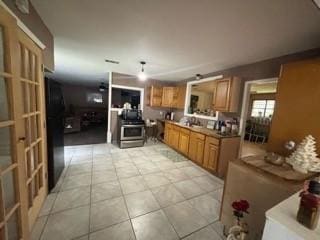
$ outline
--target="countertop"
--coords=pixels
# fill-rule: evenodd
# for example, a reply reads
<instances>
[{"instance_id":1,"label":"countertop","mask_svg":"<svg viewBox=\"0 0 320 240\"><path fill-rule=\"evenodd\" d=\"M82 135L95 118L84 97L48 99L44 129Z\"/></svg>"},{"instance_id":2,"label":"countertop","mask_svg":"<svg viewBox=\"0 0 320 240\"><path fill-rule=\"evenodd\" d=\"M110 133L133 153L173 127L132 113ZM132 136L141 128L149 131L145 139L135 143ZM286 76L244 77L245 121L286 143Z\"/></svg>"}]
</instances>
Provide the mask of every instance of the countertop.
<instances>
[{"instance_id":1,"label":"countertop","mask_svg":"<svg viewBox=\"0 0 320 240\"><path fill-rule=\"evenodd\" d=\"M307 228L302 225L296 220L296 216L298 209L300 200L298 192L266 212L267 222L266 226L264 231L263 240L279 240L277 239L286 240L294 240L298 239L309 240L318 240L320 235L320 222L317 228L313 231Z\"/></svg>"},{"instance_id":2,"label":"countertop","mask_svg":"<svg viewBox=\"0 0 320 240\"><path fill-rule=\"evenodd\" d=\"M212 137L219 139L228 138L233 138L240 137L240 135L222 135L218 133L218 132L214 130L208 129L205 127L191 127L183 125L178 122L173 121L169 120L166 120L164 121L178 126L189 130L195 132L203 134L207 136Z\"/></svg>"}]
</instances>

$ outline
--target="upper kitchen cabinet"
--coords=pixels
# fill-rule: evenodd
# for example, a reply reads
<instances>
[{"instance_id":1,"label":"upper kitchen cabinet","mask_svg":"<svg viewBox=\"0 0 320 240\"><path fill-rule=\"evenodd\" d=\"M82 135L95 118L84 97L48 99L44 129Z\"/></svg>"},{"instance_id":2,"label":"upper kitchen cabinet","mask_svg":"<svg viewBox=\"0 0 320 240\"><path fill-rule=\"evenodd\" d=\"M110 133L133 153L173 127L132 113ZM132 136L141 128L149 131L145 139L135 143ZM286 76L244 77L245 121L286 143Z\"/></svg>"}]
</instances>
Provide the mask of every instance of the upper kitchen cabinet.
<instances>
[{"instance_id":1,"label":"upper kitchen cabinet","mask_svg":"<svg viewBox=\"0 0 320 240\"><path fill-rule=\"evenodd\" d=\"M150 106L153 107L161 107L162 103L162 97L163 87L161 86L151 86L150 89Z\"/></svg>"},{"instance_id":2,"label":"upper kitchen cabinet","mask_svg":"<svg viewBox=\"0 0 320 240\"><path fill-rule=\"evenodd\" d=\"M239 107L240 93L241 82L240 78L236 77L231 77L229 78L225 78L216 80L216 85L214 91L214 98L212 103L213 105L213 109L217 111L224 112L237 112Z\"/></svg>"},{"instance_id":3,"label":"upper kitchen cabinet","mask_svg":"<svg viewBox=\"0 0 320 240\"><path fill-rule=\"evenodd\" d=\"M186 90L186 85L174 86L158 86L152 85L150 88L150 92L149 105L152 107L166 107L183 109L184 107L185 98Z\"/></svg>"},{"instance_id":4,"label":"upper kitchen cabinet","mask_svg":"<svg viewBox=\"0 0 320 240\"><path fill-rule=\"evenodd\" d=\"M176 90L175 87L163 87L162 98L162 107L173 107L173 100L175 93Z\"/></svg>"},{"instance_id":5,"label":"upper kitchen cabinet","mask_svg":"<svg viewBox=\"0 0 320 240\"><path fill-rule=\"evenodd\" d=\"M186 88L186 84L182 85L176 87L177 91L176 90L177 94L177 99L175 103L175 108L182 109L183 109L185 104Z\"/></svg>"}]
</instances>

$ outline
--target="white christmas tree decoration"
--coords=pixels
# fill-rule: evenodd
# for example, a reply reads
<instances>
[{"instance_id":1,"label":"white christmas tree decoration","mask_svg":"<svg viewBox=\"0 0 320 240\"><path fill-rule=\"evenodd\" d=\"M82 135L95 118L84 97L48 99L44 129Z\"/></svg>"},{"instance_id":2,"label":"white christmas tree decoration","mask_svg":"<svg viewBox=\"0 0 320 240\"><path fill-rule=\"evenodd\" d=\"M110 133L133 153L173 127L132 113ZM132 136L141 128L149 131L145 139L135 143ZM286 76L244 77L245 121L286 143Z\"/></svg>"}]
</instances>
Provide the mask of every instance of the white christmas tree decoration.
<instances>
[{"instance_id":1,"label":"white christmas tree decoration","mask_svg":"<svg viewBox=\"0 0 320 240\"><path fill-rule=\"evenodd\" d=\"M317 156L316 149L316 145L315 147L316 142L314 137L310 135L307 135L303 140L297 147L296 149L287 160L287 163L291 164L294 169L302 173L315 172L320 172L320 160Z\"/></svg>"}]
</instances>

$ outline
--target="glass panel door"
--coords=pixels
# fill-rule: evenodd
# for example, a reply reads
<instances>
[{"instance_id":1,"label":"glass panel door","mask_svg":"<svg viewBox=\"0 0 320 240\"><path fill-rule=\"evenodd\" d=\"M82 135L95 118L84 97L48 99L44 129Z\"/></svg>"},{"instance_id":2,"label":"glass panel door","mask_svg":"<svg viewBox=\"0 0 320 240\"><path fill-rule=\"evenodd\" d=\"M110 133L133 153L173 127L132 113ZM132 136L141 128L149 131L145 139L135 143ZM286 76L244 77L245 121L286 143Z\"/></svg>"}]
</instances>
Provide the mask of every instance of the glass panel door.
<instances>
[{"instance_id":1,"label":"glass panel door","mask_svg":"<svg viewBox=\"0 0 320 240\"><path fill-rule=\"evenodd\" d=\"M25 132L24 151L25 161L24 168L26 179L25 183L27 190L29 225L31 227L35 221L47 194L46 173L46 169L44 131L44 117L43 96L44 98L43 76L41 68L42 60L42 53L40 48L23 32L19 30L18 34L19 44L19 59L20 67L19 71L20 75L19 77L21 92L24 101L21 104L23 115L22 113L23 124Z\"/></svg>"},{"instance_id":2,"label":"glass panel door","mask_svg":"<svg viewBox=\"0 0 320 240\"><path fill-rule=\"evenodd\" d=\"M16 89L16 84L17 80L14 76L15 67L14 63L13 48L12 49L14 43L18 44L14 29L16 26L9 15L0 7L0 239L9 240L16 240L26 238L24 225L28 219L22 219L23 213L23 204L21 204L22 191L20 191L23 187L19 181L24 176L19 176L20 169L17 137L18 132L17 127L19 123L14 112L14 93Z\"/></svg>"}]
</instances>

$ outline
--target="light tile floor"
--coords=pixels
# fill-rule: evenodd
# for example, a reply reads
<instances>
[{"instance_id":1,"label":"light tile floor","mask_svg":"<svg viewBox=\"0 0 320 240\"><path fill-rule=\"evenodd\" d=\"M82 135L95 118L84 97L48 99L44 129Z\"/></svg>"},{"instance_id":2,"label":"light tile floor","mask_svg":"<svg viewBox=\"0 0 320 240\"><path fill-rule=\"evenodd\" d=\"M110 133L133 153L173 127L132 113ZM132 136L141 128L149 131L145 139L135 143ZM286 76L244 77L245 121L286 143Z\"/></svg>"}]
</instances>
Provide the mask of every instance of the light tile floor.
<instances>
[{"instance_id":1,"label":"light tile floor","mask_svg":"<svg viewBox=\"0 0 320 240\"><path fill-rule=\"evenodd\" d=\"M102 144L65 147L65 153L66 167L55 189L49 194L32 231L32 240L69 240L73 239L82 240L172 240L177 239L200 240L220 240L225 239L218 219L223 188L223 181L210 174L165 145L159 143L147 145L141 148L122 149L110 144Z\"/></svg>"}]
</instances>

